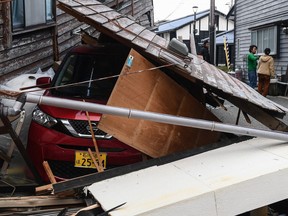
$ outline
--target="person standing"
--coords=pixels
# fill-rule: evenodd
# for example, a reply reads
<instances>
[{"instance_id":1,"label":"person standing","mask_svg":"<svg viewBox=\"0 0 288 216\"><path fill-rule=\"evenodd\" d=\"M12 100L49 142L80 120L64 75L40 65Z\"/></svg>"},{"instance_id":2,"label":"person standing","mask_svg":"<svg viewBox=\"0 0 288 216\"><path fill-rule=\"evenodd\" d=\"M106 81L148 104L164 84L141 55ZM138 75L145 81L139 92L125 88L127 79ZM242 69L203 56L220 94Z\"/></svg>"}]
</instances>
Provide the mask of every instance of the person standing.
<instances>
[{"instance_id":1,"label":"person standing","mask_svg":"<svg viewBox=\"0 0 288 216\"><path fill-rule=\"evenodd\" d=\"M199 55L201 55L205 61L208 61L206 62L211 63L209 51L208 46L209 48L209 44L208 40L205 40L199 53Z\"/></svg>"},{"instance_id":2,"label":"person standing","mask_svg":"<svg viewBox=\"0 0 288 216\"><path fill-rule=\"evenodd\" d=\"M249 85L254 89L256 88L257 84L257 76L256 72L257 66L257 61L259 57L255 56L255 55L257 51L257 46L255 45L251 45L249 49L249 53L247 57L248 69L248 73Z\"/></svg>"},{"instance_id":3,"label":"person standing","mask_svg":"<svg viewBox=\"0 0 288 216\"><path fill-rule=\"evenodd\" d=\"M270 82L270 78L275 76L274 61L273 57L269 55L271 51L270 48L266 48L264 51L265 55L260 57L259 62L257 67L258 71L257 70L258 76L258 92L264 96L265 97L267 96L269 89Z\"/></svg>"}]
</instances>

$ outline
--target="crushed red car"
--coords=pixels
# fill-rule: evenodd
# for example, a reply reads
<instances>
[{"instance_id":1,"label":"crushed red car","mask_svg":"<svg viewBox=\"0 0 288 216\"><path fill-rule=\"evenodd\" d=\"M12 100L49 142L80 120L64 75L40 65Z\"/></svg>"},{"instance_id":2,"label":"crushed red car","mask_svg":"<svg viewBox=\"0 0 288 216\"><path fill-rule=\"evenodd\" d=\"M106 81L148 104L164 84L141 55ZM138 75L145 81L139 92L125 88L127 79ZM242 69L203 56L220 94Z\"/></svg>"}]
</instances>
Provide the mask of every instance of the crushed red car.
<instances>
[{"instance_id":1,"label":"crushed red car","mask_svg":"<svg viewBox=\"0 0 288 216\"><path fill-rule=\"evenodd\" d=\"M88 148L95 152L88 120L85 111L60 108L39 104L34 110L28 136L27 151L40 175L44 182L50 181L42 165L43 161L47 161L53 173L58 181L97 172L88 153ZM49 77L42 77L37 79L37 85L44 87L51 87L43 93L46 96L93 102L103 104L107 102L128 55L129 49L119 44L109 43L105 44L100 44L96 46L80 45L71 49L62 62L52 81ZM101 163L107 168L117 167L142 161L142 153L136 150L97 128L97 125L101 118L101 114L97 113L89 113L92 126L97 142L98 147L101 154Z\"/></svg>"}]
</instances>

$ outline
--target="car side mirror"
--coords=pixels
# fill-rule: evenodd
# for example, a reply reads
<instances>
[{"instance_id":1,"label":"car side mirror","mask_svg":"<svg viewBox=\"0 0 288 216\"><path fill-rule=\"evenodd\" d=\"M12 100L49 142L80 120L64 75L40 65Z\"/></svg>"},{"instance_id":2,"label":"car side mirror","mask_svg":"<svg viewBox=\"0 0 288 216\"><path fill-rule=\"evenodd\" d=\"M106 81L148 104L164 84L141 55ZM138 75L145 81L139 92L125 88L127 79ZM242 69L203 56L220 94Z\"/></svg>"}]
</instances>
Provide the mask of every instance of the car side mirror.
<instances>
[{"instance_id":1,"label":"car side mirror","mask_svg":"<svg viewBox=\"0 0 288 216\"><path fill-rule=\"evenodd\" d=\"M40 88L46 88L50 86L51 82L51 77L39 77L41 78L37 78L36 82L36 86Z\"/></svg>"}]
</instances>

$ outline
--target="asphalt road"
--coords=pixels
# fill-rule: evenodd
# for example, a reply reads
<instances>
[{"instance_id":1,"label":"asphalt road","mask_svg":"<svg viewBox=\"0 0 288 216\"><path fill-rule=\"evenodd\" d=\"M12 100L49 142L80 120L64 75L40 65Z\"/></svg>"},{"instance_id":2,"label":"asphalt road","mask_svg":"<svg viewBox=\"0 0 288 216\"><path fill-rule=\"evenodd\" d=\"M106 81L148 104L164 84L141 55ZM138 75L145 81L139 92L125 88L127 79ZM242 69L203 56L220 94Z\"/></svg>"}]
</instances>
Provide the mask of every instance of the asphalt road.
<instances>
[{"instance_id":1,"label":"asphalt road","mask_svg":"<svg viewBox=\"0 0 288 216\"><path fill-rule=\"evenodd\" d=\"M228 101L224 101L224 105L227 109L227 111L226 111L222 108L214 108L216 109L211 108L210 111L213 113L224 123L235 125L236 124L237 116L239 109L239 108L235 106ZM242 113L241 112L238 124L238 126L250 128L252 128L264 130L270 130L270 129L252 117L250 115L249 117L251 121L251 124L246 121ZM280 96L272 96L268 95L267 98L274 102L279 104L285 107L288 107L288 97ZM285 118L281 119L279 120L283 122L288 125L288 112L284 117Z\"/></svg>"}]
</instances>

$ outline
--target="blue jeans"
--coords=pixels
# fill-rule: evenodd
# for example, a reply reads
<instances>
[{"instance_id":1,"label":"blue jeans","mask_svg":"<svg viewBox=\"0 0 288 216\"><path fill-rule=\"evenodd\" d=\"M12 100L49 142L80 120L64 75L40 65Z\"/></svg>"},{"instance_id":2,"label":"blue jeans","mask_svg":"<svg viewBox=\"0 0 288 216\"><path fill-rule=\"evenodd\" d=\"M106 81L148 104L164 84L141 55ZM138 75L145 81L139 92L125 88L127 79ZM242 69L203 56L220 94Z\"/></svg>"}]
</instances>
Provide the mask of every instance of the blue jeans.
<instances>
[{"instance_id":1,"label":"blue jeans","mask_svg":"<svg viewBox=\"0 0 288 216\"><path fill-rule=\"evenodd\" d=\"M256 70L252 71L248 71L248 74L249 84L253 89L256 88L257 84L257 79Z\"/></svg>"}]
</instances>

